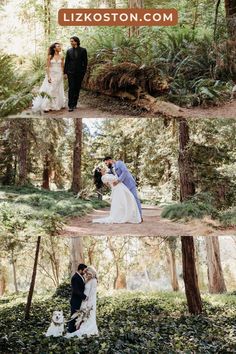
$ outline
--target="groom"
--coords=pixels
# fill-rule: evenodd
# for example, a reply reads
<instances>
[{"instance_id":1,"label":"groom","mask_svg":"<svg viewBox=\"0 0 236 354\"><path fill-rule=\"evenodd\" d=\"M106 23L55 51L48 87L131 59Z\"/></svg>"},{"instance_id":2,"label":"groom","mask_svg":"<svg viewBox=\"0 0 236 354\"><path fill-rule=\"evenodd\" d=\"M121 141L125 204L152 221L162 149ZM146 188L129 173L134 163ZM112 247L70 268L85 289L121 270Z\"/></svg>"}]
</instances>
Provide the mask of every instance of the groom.
<instances>
[{"instance_id":1,"label":"groom","mask_svg":"<svg viewBox=\"0 0 236 354\"><path fill-rule=\"evenodd\" d=\"M113 185L117 185L118 183L123 182L133 195L135 199L140 213L141 219L143 222L141 204L137 194L136 183L134 178L123 161L121 160L116 161L110 156L106 156L103 161L104 161L106 165L110 170L111 174L116 174L118 178L118 180L113 183Z\"/></svg>"},{"instance_id":2,"label":"groom","mask_svg":"<svg viewBox=\"0 0 236 354\"><path fill-rule=\"evenodd\" d=\"M84 264L79 264L77 272L74 274L71 280L72 294L70 302L71 308L71 316L78 310L80 309L82 301L87 299L86 295L84 294L85 286L85 281L83 277L86 273L87 266ZM68 330L68 332L72 333L76 330L75 325L76 319L69 321Z\"/></svg>"},{"instance_id":3,"label":"groom","mask_svg":"<svg viewBox=\"0 0 236 354\"><path fill-rule=\"evenodd\" d=\"M78 100L83 79L85 75L87 68L87 63L88 61L87 56L87 52L85 48L80 47L80 41L78 37L74 36L70 38L71 48L67 50L65 62L64 71L65 78L68 78L68 84L69 88L68 93L68 104L69 112L73 111L76 108Z\"/></svg>"}]
</instances>

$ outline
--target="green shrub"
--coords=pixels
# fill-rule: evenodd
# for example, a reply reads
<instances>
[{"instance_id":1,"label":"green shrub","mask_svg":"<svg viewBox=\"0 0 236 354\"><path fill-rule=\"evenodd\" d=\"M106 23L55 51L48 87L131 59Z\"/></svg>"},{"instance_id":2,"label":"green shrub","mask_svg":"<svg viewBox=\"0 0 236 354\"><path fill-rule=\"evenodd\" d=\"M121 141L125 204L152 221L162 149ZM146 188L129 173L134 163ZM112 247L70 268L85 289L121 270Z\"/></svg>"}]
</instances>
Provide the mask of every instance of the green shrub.
<instances>
[{"instance_id":1,"label":"green shrub","mask_svg":"<svg viewBox=\"0 0 236 354\"><path fill-rule=\"evenodd\" d=\"M232 209L227 210L223 212L219 215L219 219L222 224L226 227L236 226L236 208L232 208Z\"/></svg>"},{"instance_id":2,"label":"green shrub","mask_svg":"<svg viewBox=\"0 0 236 354\"><path fill-rule=\"evenodd\" d=\"M178 203L165 206L161 214L161 217L173 220L187 219L192 218L202 218L205 216L211 216L214 218L216 218L218 214L217 210L212 204L212 200L208 194L196 194L194 197L181 203Z\"/></svg>"}]
</instances>

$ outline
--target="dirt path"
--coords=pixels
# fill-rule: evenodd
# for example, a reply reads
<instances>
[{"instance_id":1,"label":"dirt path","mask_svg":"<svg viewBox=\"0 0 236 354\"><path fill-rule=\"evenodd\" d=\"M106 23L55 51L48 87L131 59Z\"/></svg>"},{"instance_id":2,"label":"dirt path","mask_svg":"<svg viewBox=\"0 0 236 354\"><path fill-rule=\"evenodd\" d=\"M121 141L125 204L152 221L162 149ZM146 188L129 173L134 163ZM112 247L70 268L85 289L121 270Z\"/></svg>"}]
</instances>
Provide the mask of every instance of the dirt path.
<instances>
[{"instance_id":1,"label":"dirt path","mask_svg":"<svg viewBox=\"0 0 236 354\"><path fill-rule=\"evenodd\" d=\"M210 107L203 109L205 108L198 107L189 109L185 109L185 115L190 118L192 117L201 118L236 118L236 100L235 100L231 102L228 102L218 107Z\"/></svg>"},{"instance_id":2,"label":"dirt path","mask_svg":"<svg viewBox=\"0 0 236 354\"><path fill-rule=\"evenodd\" d=\"M142 118L153 117L174 117L197 118L236 118L236 100L217 106L205 108L200 107L190 108L181 108L170 103L162 101L159 101L159 113L152 113L133 106L130 102L116 98L83 91L81 94L80 101L78 108L72 112L68 112L67 108L59 111L60 112L55 111L47 113L43 113L40 117L51 118L118 118L120 117L125 118L138 117ZM25 113L31 117L32 113L29 108Z\"/></svg>"},{"instance_id":3,"label":"dirt path","mask_svg":"<svg viewBox=\"0 0 236 354\"><path fill-rule=\"evenodd\" d=\"M68 224L64 228L61 235L69 237L88 236L223 236L236 235L236 228L221 230L213 225L210 225L209 220L195 220L186 223L176 222L161 218L161 207L151 206L143 206L143 214L144 222L140 224L93 224L92 221L95 218L101 218L108 215L109 211L109 208L105 209L95 210L90 214L83 217L78 217L72 218Z\"/></svg>"}]
</instances>

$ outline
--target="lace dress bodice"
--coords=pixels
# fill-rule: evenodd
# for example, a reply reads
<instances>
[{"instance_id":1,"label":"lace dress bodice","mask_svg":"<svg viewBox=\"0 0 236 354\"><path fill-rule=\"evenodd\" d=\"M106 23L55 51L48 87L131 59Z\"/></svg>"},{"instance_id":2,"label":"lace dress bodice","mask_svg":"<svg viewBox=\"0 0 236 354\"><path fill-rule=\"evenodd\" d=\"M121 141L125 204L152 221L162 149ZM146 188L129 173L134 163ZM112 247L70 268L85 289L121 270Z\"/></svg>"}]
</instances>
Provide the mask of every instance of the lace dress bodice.
<instances>
[{"instance_id":1,"label":"lace dress bodice","mask_svg":"<svg viewBox=\"0 0 236 354\"><path fill-rule=\"evenodd\" d=\"M50 62L50 73L54 73L56 74L61 73L61 75L63 74L62 71L62 59L57 60L56 61L53 57Z\"/></svg>"},{"instance_id":2,"label":"lace dress bodice","mask_svg":"<svg viewBox=\"0 0 236 354\"><path fill-rule=\"evenodd\" d=\"M102 181L104 184L108 184L111 188L115 187L113 185L113 182L117 180L117 177L115 175L111 174L108 174L108 173L102 176Z\"/></svg>"}]
</instances>

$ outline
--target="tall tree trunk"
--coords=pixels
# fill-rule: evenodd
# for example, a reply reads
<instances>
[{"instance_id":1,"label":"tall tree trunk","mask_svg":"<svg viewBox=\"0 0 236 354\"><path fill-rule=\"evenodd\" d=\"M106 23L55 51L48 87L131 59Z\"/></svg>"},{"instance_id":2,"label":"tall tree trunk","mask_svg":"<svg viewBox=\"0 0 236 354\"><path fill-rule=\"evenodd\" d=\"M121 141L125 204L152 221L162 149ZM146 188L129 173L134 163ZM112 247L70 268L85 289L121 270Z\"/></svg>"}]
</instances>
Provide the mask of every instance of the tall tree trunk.
<instances>
[{"instance_id":1,"label":"tall tree trunk","mask_svg":"<svg viewBox=\"0 0 236 354\"><path fill-rule=\"evenodd\" d=\"M49 256L51 263L52 271L55 282L57 287L59 286L59 278L60 280L59 273L59 256L56 251L54 242L55 240L55 236L50 236L51 252L49 250Z\"/></svg>"},{"instance_id":2,"label":"tall tree trunk","mask_svg":"<svg viewBox=\"0 0 236 354\"><path fill-rule=\"evenodd\" d=\"M195 255L194 242L193 237L189 236L181 236L182 251L183 275L185 286L185 290L188 306L189 312L195 314L202 313L202 305L200 293L198 283L195 260ZM179 156L178 160L180 180L180 198L182 202L195 194L195 188L193 180L193 175L189 150L189 129L188 124L186 119L180 119L179 126Z\"/></svg>"},{"instance_id":3,"label":"tall tree trunk","mask_svg":"<svg viewBox=\"0 0 236 354\"><path fill-rule=\"evenodd\" d=\"M48 153L47 153L44 158L43 174L42 179L43 179L42 186L43 189L50 190L50 161Z\"/></svg>"},{"instance_id":4,"label":"tall tree trunk","mask_svg":"<svg viewBox=\"0 0 236 354\"><path fill-rule=\"evenodd\" d=\"M225 0L225 8L226 16L227 28L229 36L232 40L235 40L236 36L236 0Z\"/></svg>"},{"instance_id":5,"label":"tall tree trunk","mask_svg":"<svg viewBox=\"0 0 236 354\"><path fill-rule=\"evenodd\" d=\"M81 189L81 167L82 147L82 118L76 118L74 119L75 129L75 139L73 153L73 169L72 184L71 189L76 195Z\"/></svg>"},{"instance_id":6,"label":"tall tree trunk","mask_svg":"<svg viewBox=\"0 0 236 354\"><path fill-rule=\"evenodd\" d=\"M201 266L200 259L200 251L201 251L199 246L198 240L195 239L195 250L196 268L198 277L198 281L199 287L201 290L206 288L204 280L204 274Z\"/></svg>"},{"instance_id":7,"label":"tall tree trunk","mask_svg":"<svg viewBox=\"0 0 236 354\"><path fill-rule=\"evenodd\" d=\"M219 8L221 0L217 0L215 9L215 13L214 26L214 40L216 40L216 34L217 30L218 18Z\"/></svg>"},{"instance_id":8,"label":"tall tree trunk","mask_svg":"<svg viewBox=\"0 0 236 354\"><path fill-rule=\"evenodd\" d=\"M27 119L21 119L20 128L20 135L21 137L20 142L18 148L18 170L19 168L18 184L21 186L26 185L28 181L28 172L27 161L29 146L29 127Z\"/></svg>"},{"instance_id":9,"label":"tall tree trunk","mask_svg":"<svg viewBox=\"0 0 236 354\"><path fill-rule=\"evenodd\" d=\"M51 31L51 0L44 0L44 29L45 43L48 47L49 41L50 43Z\"/></svg>"},{"instance_id":10,"label":"tall tree trunk","mask_svg":"<svg viewBox=\"0 0 236 354\"><path fill-rule=\"evenodd\" d=\"M37 241L35 255L33 270L30 287L28 295L27 302L25 310L25 320L28 320L30 316L30 312L32 300L35 284L36 279L37 269L39 254L41 238L41 236L38 236Z\"/></svg>"},{"instance_id":11,"label":"tall tree trunk","mask_svg":"<svg viewBox=\"0 0 236 354\"><path fill-rule=\"evenodd\" d=\"M77 271L79 263L84 263L83 243L83 237L71 237L71 273L73 274Z\"/></svg>"},{"instance_id":12,"label":"tall tree trunk","mask_svg":"<svg viewBox=\"0 0 236 354\"><path fill-rule=\"evenodd\" d=\"M193 180L193 167L191 162L191 158L189 150L189 129L188 125L187 120L183 118L184 119L180 119L179 126L179 155L178 162L180 181L180 200L183 201L187 199L195 194L195 188Z\"/></svg>"},{"instance_id":13,"label":"tall tree trunk","mask_svg":"<svg viewBox=\"0 0 236 354\"><path fill-rule=\"evenodd\" d=\"M131 8L144 8L144 0L129 0L128 3L128 7ZM140 32L140 31L138 26L133 26L129 27L129 37L136 36L138 36Z\"/></svg>"},{"instance_id":14,"label":"tall tree trunk","mask_svg":"<svg viewBox=\"0 0 236 354\"><path fill-rule=\"evenodd\" d=\"M179 291L179 288L178 279L176 267L176 258L175 251L176 249L175 240L170 239L167 243L168 244L167 253L167 258L170 271L171 283L171 284L173 291Z\"/></svg>"},{"instance_id":15,"label":"tall tree trunk","mask_svg":"<svg viewBox=\"0 0 236 354\"><path fill-rule=\"evenodd\" d=\"M185 290L188 306L189 312L193 314L198 314L202 312L202 305L200 293L198 285L198 280L195 262L194 242L193 237L187 236L181 236L182 251L183 273L183 277L185 285Z\"/></svg>"},{"instance_id":16,"label":"tall tree trunk","mask_svg":"<svg viewBox=\"0 0 236 354\"><path fill-rule=\"evenodd\" d=\"M117 268L117 272L116 277L114 281L114 289L125 289L127 288L126 277L125 273L121 272L120 274L119 268Z\"/></svg>"},{"instance_id":17,"label":"tall tree trunk","mask_svg":"<svg viewBox=\"0 0 236 354\"><path fill-rule=\"evenodd\" d=\"M108 237L108 242L109 248L113 256L114 261L116 269L116 274L113 285L114 287L114 289L125 289L127 286L125 273L121 270L120 263L122 262L123 258L122 254L121 253L124 246L124 243L123 245L118 251L114 245L113 245L110 237Z\"/></svg>"},{"instance_id":18,"label":"tall tree trunk","mask_svg":"<svg viewBox=\"0 0 236 354\"><path fill-rule=\"evenodd\" d=\"M227 291L224 279L223 272L221 264L220 251L219 240L217 236L211 236L213 237L208 236L210 237L205 237L206 246L207 254L207 258L208 280L208 284L209 292L212 293L223 293Z\"/></svg>"},{"instance_id":19,"label":"tall tree trunk","mask_svg":"<svg viewBox=\"0 0 236 354\"><path fill-rule=\"evenodd\" d=\"M199 17L199 0L195 0L194 3L193 16L193 20L192 29L194 30L196 28L198 19Z\"/></svg>"},{"instance_id":20,"label":"tall tree trunk","mask_svg":"<svg viewBox=\"0 0 236 354\"><path fill-rule=\"evenodd\" d=\"M16 273L16 262L14 254L14 250L11 250L11 260L13 272L13 276L14 282L15 293L18 293L17 276Z\"/></svg>"},{"instance_id":21,"label":"tall tree trunk","mask_svg":"<svg viewBox=\"0 0 236 354\"><path fill-rule=\"evenodd\" d=\"M1 268L0 273L0 297L3 296L6 290L6 278L4 268Z\"/></svg>"}]
</instances>

